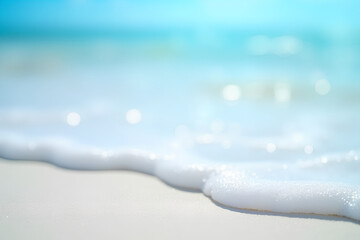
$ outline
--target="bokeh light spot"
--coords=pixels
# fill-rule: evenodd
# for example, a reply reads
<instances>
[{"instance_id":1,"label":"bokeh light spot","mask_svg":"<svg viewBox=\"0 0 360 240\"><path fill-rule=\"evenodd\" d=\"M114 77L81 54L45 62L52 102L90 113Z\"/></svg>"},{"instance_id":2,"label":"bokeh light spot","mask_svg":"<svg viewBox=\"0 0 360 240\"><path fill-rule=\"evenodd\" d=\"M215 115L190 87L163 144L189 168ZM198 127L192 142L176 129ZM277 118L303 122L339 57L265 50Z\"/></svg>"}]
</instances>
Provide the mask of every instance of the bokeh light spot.
<instances>
[{"instance_id":1,"label":"bokeh light spot","mask_svg":"<svg viewBox=\"0 0 360 240\"><path fill-rule=\"evenodd\" d=\"M72 112L67 115L66 120L69 126L75 127L79 125L81 121L81 115L76 112Z\"/></svg>"},{"instance_id":2,"label":"bokeh light spot","mask_svg":"<svg viewBox=\"0 0 360 240\"><path fill-rule=\"evenodd\" d=\"M304 148L304 152L307 154L312 154L314 150L314 149L312 145L306 145Z\"/></svg>"},{"instance_id":3,"label":"bokeh light spot","mask_svg":"<svg viewBox=\"0 0 360 240\"><path fill-rule=\"evenodd\" d=\"M126 121L131 124L136 124L140 122L142 118L141 112L139 110L135 109L133 109L129 110L126 114Z\"/></svg>"},{"instance_id":4,"label":"bokeh light spot","mask_svg":"<svg viewBox=\"0 0 360 240\"><path fill-rule=\"evenodd\" d=\"M272 153L276 151L276 145L273 143L268 143L266 147L267 152Z\"/></svg>"},{"instance_id":5,"label":"bokeh light spot","mask_svg":"<svg viewBox=\"0 0 360 240\"><path fill-rule=\"evenodd\" d=\"M241 95L241 91L240 87L239 87L235 85L232 84L225 86L222 91L223 98L228 101L235 101L239 99Z\"/></svg>"},{"instance_id":6,"label":"bokeh light spot","mask_svg":"<svg viewBox=\"0 0 360 240\"><path fill-rule=\"evenodd\" d=\"M331 86L328 80L326 79L321 79L317 81L315 85L315 91L320 95L324 95L328 94L331 88Z\"/></svg>"}]
</instances>

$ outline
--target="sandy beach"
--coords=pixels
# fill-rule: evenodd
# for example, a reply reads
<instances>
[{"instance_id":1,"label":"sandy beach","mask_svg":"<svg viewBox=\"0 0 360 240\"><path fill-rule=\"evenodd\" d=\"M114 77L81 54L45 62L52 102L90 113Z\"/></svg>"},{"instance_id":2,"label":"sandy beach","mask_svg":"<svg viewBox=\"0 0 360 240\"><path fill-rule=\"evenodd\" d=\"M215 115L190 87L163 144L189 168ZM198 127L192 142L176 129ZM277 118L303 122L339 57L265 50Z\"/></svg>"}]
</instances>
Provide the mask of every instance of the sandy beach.
<instances>
[{"instance_id":1,"label":"sandy beach","mask_svg":"<svg viewBox=\"0 0 360 240\"><path fill-rule=\"evenodd\" d=\"M291 235L291 239L357 239L360 235L360 223L343 218L322 216L277 214L225 208L217 205L201 193L180 190L169 186L152 176L126 171L75 171L58 168L45 163L20 161L9 161L0 159L0 239L171 239L221 239L288 239Z\"/></svg>"}]
</instances>

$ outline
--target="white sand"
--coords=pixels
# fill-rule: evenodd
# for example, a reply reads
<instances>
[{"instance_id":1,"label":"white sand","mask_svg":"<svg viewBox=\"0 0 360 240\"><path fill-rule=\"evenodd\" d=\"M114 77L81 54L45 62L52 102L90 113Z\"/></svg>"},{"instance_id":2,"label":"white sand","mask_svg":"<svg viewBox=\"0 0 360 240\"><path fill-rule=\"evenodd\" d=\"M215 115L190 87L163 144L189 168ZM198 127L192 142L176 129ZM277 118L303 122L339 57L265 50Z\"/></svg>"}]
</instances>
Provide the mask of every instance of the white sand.
<instances>
[{"instance_id":1,"label":"white sand","mask_svg":"<svg viewBox=\"0 0 360 240\"><path fill-rule=\"evenodd\" d=\"M62 169L43 163L0 160L0 239L182 239L273 239L347 239L359 239L360 233L360 224L343 218L291 215L281 215L248 211L235 211L217 206L202 194L177 190L164 184L154 177L136 173L122 171L82 172Z\"/></svg>"}]
</instances>

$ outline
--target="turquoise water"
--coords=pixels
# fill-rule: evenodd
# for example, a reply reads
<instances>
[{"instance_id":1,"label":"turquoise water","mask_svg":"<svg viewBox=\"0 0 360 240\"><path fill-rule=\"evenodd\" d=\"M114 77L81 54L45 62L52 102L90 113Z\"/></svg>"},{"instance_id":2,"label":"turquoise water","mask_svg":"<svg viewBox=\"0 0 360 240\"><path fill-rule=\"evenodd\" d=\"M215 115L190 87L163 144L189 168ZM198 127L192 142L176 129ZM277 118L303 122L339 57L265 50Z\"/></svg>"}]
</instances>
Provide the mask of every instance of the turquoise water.
<instances>
[{"instance_id":1,"label":"turquoise water","mask_svg":"<svg viewBox=\"0 0 360 240\"><path fill-rule=\"evenodd\" d=\"M40 135L51 132L62 137L71 137L87 144L113 146L125 144L146 147L154 135L159 138L159 145L173 137L176 127L184 125L199 134L211 134L211 125L220 122L221 128L229 134L233 131L253 137L269 138L306 132L311 135L308 144L318 143L316 154L357 149L360 139L355 135L358 131L359 107L359 33L351 32L341 37L318 32L297 33L293 35L281 35L281 31L269 31L259 35L253 31L230 30L213 31L204 37L191 30L126 31L109 32L102 37L93 32L72 33L44 36L37 34L8 37L4 36L0 42L0 88L2 92L0 97L3 131L18 130L17 121L27 121L28 113L37 128L20 126L25 133ZM53 121L60 124L68 112L78 112L84 120L77 128L70 128L65 124L60 132L50 124L35 123ZM124 118L127 111L134 108L141 112L143 119L140 124L130 127ZM222 92L227 85L235 85L241 93L235 101L227 100ZM325 83L326 90L322 94L321 89ZM116 136L107 136L116 131ZM329 135L324 141L322 135ZM86 127L87 121L88 117L90 126ZM127 134L127 138L122 137L123 133ZM339 124L343 130L337 130Z\"/></svg>"}]
</instances>

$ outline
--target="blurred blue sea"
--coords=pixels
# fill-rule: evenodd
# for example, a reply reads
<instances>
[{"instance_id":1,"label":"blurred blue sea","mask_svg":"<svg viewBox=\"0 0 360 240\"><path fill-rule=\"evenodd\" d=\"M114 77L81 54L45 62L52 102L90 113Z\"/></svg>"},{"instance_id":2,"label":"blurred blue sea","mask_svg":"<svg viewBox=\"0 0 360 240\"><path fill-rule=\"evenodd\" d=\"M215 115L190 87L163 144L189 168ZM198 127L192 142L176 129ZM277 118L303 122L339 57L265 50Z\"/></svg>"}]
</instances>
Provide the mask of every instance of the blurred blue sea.
<instances>
[{"instance_id":1,"label":"blurred blue sea","mask_svg":"<svg viewBox=\"0 0 360 240\"><path fill-rule=\"evenodd\" d=\"M8 68L20 67L35 71L40 69L42 60L46 61L50 58L59 65L87 64L102 65L121 65L133 61L164 61L170 63L196 65L195 70L204 66L224 72L231 78L246 78L250 75L256 78L291 78L291 81L307 82L313 72L323 72L334 85L358 85L357 75L360 63L360 21L357 14L360 4L356 1L289 1L278 0L270 1L260 0L248 2L228 1L97 1L84 0L64 1L16 1L0 1L1 68L3 73ZM24 66L30 61L33 66ZM254 81L247 78L247 82Z\"/></svg>"},{"instance_id":2,"label":"blurred blue sea","mask_svg":"<svg viewBox=\"0 0 360 240\"><path fill-rule=\"evenodd\" d=\"M192 140L205 147L202 153L213 159L225 153L208 146L217 142L229 147L230 141L236 150L230 152L227 158L236 159L248 151L247 156L256 155L245 142L251 139L255 148L265 148L269 142L277 145L278 153L288 158L290 150L295 149L304 154L303 148L310 144L318 154L356 149L359 145L360 113L360 20L358 16L359 1L270 1L260 0L248 2L230 1L53 1L16 1L0 1L0 107L2 131L28 136L60 136L98 146L137 146L150 149L150 145L172 145L171 140L184 125L192 131ZM141 111L141 123L133 125L124 117L132 109ZM75 128L70 128L65 116L74 111L81 116L81 123ZM258 159L271 157L261 153ZM273 154L271 158L277 159L279 155ZM213 124L221 126L212 130Z\"/></svg>"}]
</instances>

